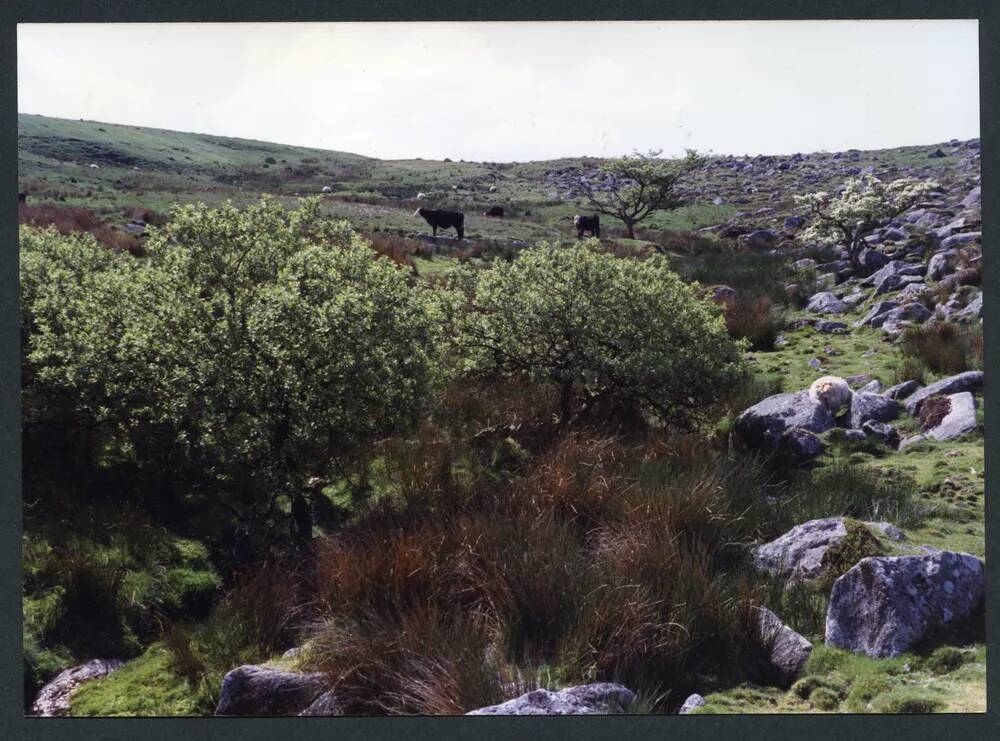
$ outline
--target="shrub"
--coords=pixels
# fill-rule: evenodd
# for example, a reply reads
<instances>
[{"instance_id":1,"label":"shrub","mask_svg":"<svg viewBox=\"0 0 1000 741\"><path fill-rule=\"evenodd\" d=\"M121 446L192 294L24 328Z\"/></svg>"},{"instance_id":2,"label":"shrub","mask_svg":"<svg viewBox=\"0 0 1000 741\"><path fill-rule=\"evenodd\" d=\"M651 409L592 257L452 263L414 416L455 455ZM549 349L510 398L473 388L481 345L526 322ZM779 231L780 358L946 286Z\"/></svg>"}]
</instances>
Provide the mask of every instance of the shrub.
<instances>
[{"instance_id":1,"label":"shrub","mask_svg":"<svg viewBox=\"0 0 1000 741\"><path fill-rule=\"evenodd\" d=\"M878 696L872 704L873 709L877 712L894 714L911 713L923 714L938 712L943 706L943 702L928 691L909 687L905 688L897 688Z\"/></svg>"},{"instance_id":2,"label":"shrub","mask_svg":"<svg viewBox=\"0 0 1000 741\"><path fill-rule=\"evenodd\" d=\"M893 384L898 384L911 380L915 380L921 385L926 385L926 381L928 370L927 366L921 358L910 355L904 355L900 361L895 365L893 372Z\"/></svg>"},{"instance_id":3,"label":"shrub","mask_svg":"<svg viewBox=\"0 0 1000 741\"><path fill-rule=\"evenodd\" d=\"M974 660L974 656L957 648L949 646L941 646L933 651L930 655L926 657L922 663L923 667L936 674L946 674L951 672L968 662Z\"/></svg>"},{"instance_id":4,"label":"shrub","mask_svg":"<svg viewBox=\"0 0 1000 741\"><path fill-rule=\"evenodd\" d=\"M559 394L561 424L586 416L605 405L612 410L643 408L665 424L689 427L709 418L721 396L720 390L738 381L746 371L739 347L726 336L721 317L674 274L660 255L641 261L617 259L599 252L594 240L568 248L556 248L545 244L523 252L513 263L499 262L482 271L458 269L442 307L447 317L452 350L460 360L462 370L473 375L514 377L551 384Z\"/></svg>"},{"instance_id":5,"label":"shrub","mask_svg":"<svg viewBox=\"0 0 1000 741\"><path fill-rule=\"evenodd\" d=\"M846 536L824 552L821 563L825 578L830 584L845 573L864 558L887 555L887 551L885 547L862 522L849 518L844 518L844 525L847 532Z\"/></svg>"},{"instance_id":6,"label":"shrub","mask_svg":"<svg viewBox=\"0 0 1000 741\"><path fill-rule=\"evenodd\" d=\"M809 696L809 702L815 707L820 710L829 711L835 710L840 704L840 699L833 690L826 687L817 687Z\"/></svg>"},{"instance_id":7,"label":"shrub","mask_svg":"<svg viewBox=\"0 0 1000 741\"><path fill-rule=\"evenodd\" d=\"M905 330L900 341L901 348L907 356L918 359L934 373L950 375L982 367L983 355L983 336L982 327L978 325L959 325L948 322L929 322L922 325L909 327Z\"/></svg>"},{"instance_id":8,"label":"shrub","mask_svg":"<svg viewBox=\"0 0 1000 741\"><path fill-rule=\"evenodd\" d=\"M749 343L750 349L757 351L773 351L781 326L780 317L775 310L769 297L765 296L748 297L740 294L735 301L727 303L724 308L725 323L730 336L736 339L745 338Z\"/></svg>"}]
</instances>

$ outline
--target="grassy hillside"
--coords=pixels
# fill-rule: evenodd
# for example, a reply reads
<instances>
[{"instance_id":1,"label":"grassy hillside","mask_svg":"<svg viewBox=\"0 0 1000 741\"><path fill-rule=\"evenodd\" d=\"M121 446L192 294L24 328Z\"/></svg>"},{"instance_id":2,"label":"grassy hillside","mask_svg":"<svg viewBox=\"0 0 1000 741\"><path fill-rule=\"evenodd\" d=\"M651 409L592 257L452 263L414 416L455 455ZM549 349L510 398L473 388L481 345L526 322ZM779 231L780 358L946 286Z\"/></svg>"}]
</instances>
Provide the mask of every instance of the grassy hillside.
<instances>
[{"instance_id":1,"label":"grassy hillside","mask_svg":"<svg viewBox=\"0 0 1000 741\"><path fill-rule=\"evenodd\" d=\"M60 670L96 657L127 660L125 669L82 686L68 709L72 715L207 714L217 706L223 675L243 663L327 673L348 713L452 713L502 701L533 687L619 680L638 692L638 711L674 712L690 692L705 694L704 712L888 712L981 711L985 706L985 644L975 629L945 645L920 645L895 660L869 659L823 645L828 592L787 590L752 565L752 550L808 519L832 517L894 522L906 539L878 542L879 554L920 554L926 546L985 556L983 403L962 436L905 447L835 428L822 434L822 453L797 465L730 445L739 412L778 392L803 390L823 374L887 386L982 368L982 328L975 316L888 330L859 321L886 298L964 312L980 290L980 246L967 240L951 275L927 276L920 298L903 299L901 285L882 293L837 262L836 250L801 244L784 219L796 213L795 194L836 187L857 173L934 179L942 184L928 225L881 226L882 250L921 269L932 256L928 231L959 219L962 240L979 230L977 207L964 204L978 181L978 141L872 151L748 157L714 156L683 185L690 205L651 216L629 241L611 219L602 219L602 240L582 247L547 251L559 266L477 296L506 333L521 318L533 333L501 349L555 347L595 328L612 334L601 348L602 364L618 360L619 348L669 348L669 354L629 365L659 373L692 330L665 339L621 340L694 304L719 334L696 358L733 357L747 364L738 381L706 383L696 424L671 426L660 413L604 395L614 376L562 398L549 375L497 371L472 351L481 337L439 278L469 262L486 278L533 264L519 251L543 240L574 245L573 214L589 212L577 186L602 160L577 158L518 163L391 160L248 140L19 114L19 187L30 195L21 222L93 233L100 244L25 228L21 239L25 432L24 604L27 701ZM368 284L335 295L372 297L333 319L312 306L336 274L327 264L312 291L303 277L276 290L273 270L241 269L256 259L269 266L288 233L272 231L301 196L318 196L321 215L342 219L405 272L377 260L348 229L333 239L356 240L365 270L375 264L414 308L386 323L399 330L404 317L425 316L428 329L403 339L407 368L425 340L441 374L403 425L366 442L328 471L333 438L313 438L323 407L294 429L304 442L285 447L278 398L311 399L327 364L358 349L399 300L382 300ZM794 686L776 686L745 607L765 604L817 647ZM420 205L464 210L467 238L438 237L412 211ZM572 275L590 250L616 269L599 275L656 275L620 285ZM302 491L273 490L306 472L312 541L296 541ZM822 291L861 297L834 316L807 309L808 297ZM420 380L373 375L349 391L424 388ZM172 235L193 267L180 279L155 243ZM167 216L175 204L231 202L249 208ZM767 249L750 249L735 235L768 228L775 236ZM929 427L903 412L891 422L904 439ZM644 312L676 288L685 299L653 316ZM295 249L320 260L309 230ZM133 219L164 229L140 238ZM491 205L505 206L504 220L481 215ZM386 353L361 351L366 369ZM565 400L581 404L579 416L565 415Z\"/></svg>"}]
</instances>

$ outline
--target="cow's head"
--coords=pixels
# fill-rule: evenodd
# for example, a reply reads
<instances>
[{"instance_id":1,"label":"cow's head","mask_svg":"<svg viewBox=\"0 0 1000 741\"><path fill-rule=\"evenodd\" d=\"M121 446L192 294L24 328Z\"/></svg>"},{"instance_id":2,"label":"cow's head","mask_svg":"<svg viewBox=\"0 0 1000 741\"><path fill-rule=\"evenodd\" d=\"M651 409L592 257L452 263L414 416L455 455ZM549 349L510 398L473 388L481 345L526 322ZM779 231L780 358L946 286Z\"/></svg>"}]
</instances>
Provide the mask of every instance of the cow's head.
<instances>
[{"instance_id":1,"label":"cow's head","mask_svg":"<svg viewBox=\"0 0 1000 741\"><path fill-rule=\"evenodd\" d=\"M416 210L413 214L413 216L422 216L424 210L423 206L416 209Z\"/></svg>"},{"instance_id":2,"label":"cow's head","mask_svg":"<svg viewBox=\"0 0 1000 741\"><path fill-rule=\"evenodd\" d=\"M573 217L573 222L575 227L579 227L580 219L581 221L581 216L577 215Z\"/></svg>"}]
</instances>

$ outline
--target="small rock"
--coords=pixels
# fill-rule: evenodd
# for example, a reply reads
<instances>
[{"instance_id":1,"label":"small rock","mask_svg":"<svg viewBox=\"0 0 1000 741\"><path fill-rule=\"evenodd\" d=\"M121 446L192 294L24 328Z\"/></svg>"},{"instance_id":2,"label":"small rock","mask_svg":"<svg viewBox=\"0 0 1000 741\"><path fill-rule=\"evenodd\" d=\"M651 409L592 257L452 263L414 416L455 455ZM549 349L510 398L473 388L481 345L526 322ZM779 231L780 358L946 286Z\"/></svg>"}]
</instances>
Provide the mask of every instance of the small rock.
<instances>
[{"instance_id":1,"label":"small rock","mask_svg":"<svg viewBox=\"0 0 1000 741\"><path fill-rule=\"evenodd\" d=\"M704 697L699 694L691 694L685 701L677 713L683 715L692 713L696 708L703 707L706 703Z\"/></svg>"},{"instance_id":2,"label":"small rock","mask_svg":"<svg viewBox=\"0 0 1000 741\"><path fill-rule=\"evenodd\" d=\"M769 609L761 607L759 621L761 636L765 643L770 645L769 660L778 673L780 683L790 685L801 672L813 648L812 643L782 622L780 618Z\"/></svg>"},{"instance_id":3,"label":"small rock","mask_svg":"<svg viewBox=\"0 0 1000 741\"><path fill-rule=\"evenodd\" d=\"M572 715L623 714L635 699L634 693L620 684L606 683L597 683L578 686L556 691L538 689L498 705L490 706L470 711L467 715Z\"/></svg>"},{"instance_id":4,"label":"small rock","mask_svg":"<svg viewBox=\"0 0 1000 741\"><path fill-rule=\"evenodd\" d=\"M82 684L109 675L126 665L121 660L110 660L94 659L83 664L62 671L53 679L44 685L38 694L32 706L31 715L45 717L68 715L72 695Z\"/></svg>"}]
</instances>

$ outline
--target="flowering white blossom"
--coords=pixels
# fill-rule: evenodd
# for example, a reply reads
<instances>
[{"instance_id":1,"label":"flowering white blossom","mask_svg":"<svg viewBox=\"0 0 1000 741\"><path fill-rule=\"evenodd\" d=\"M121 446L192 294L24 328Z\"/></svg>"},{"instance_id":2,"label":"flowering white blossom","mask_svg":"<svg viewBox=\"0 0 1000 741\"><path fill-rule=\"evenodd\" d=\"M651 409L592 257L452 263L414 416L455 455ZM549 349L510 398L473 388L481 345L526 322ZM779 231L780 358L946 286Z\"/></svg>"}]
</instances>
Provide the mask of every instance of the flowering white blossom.
<instances>
[{"instance_id":1,"label":"flowering white blossom","mask_svg":"<svg viewBox=\"0 0 1000 741\"><path fill-rule=\"evenodd\" d=\"M796 202L807 207L812 217L808 226L797 235L802 242L833 245L845 244L853 264L857 266L861 252L869 246L865 238L884 223L908 210L939 186L938 182L907 178L899 179L885 183L872 175L847 179L840 194L817 192L795 197Z\"/></svg>"}]
</instances>

